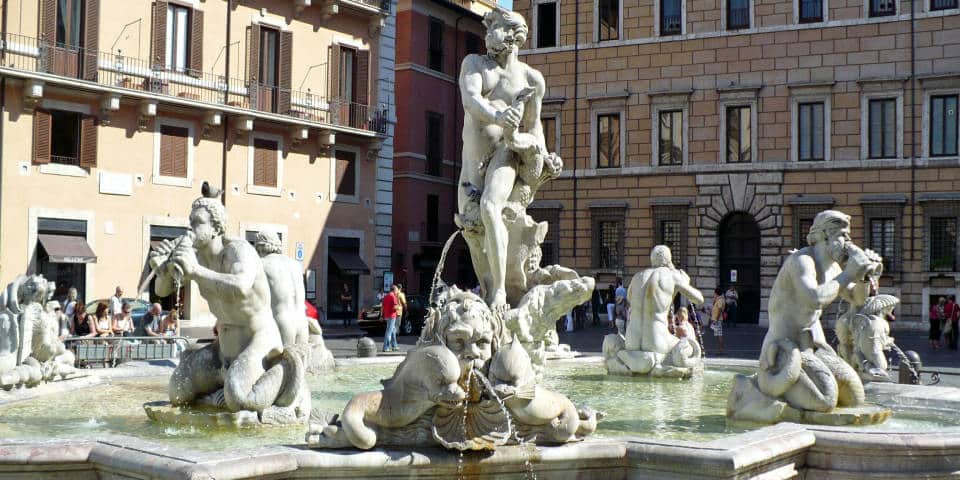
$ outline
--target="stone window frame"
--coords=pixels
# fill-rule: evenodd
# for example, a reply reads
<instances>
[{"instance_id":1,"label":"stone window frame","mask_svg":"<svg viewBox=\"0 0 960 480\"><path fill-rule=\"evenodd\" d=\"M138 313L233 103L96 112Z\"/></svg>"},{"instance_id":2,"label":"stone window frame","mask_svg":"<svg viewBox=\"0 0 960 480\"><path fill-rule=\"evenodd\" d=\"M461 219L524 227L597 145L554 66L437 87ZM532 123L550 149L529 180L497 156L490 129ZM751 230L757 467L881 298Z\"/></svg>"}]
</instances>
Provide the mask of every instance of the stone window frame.
<instances>
[{"instance_id":1,"label":"stone window frame","mask_svg":"<svg viewBox=\"0 0 960 480\"><path fill-rule=\"evenodd\" d=\"M955 259L954 270L950 271L940 270L933 270L930 265L931 257L931 230L930 232L931 219L935 217L952 217L957 219L958 226L960 224L960 194L952 193L941 199L924 200L921 196L920 201L923 211L923 259L922 272L929 274L944 274L957 273L956 269L960 268L960 238L958 238L955 247Z\"/></svg>"},{"instance_id":2,"label":"stone window frame","mask_svg":"<svg viewBox=\"0 0 960 480\"><path fill-rule=\"evenodd\" d=\"M653 36L656 37L667 37L665 38L682 36L687 34L687 27L686 23L687 17L687 0L680 0L681 18L681 29L679 33L671 34L661 34L661 2L664 0L653 0Z\"/></svg>"},{"instance_id":3,"label":"stone window frame","mask_svg":"<svg viewBox=\"0 0 960 480\"><path fill-rule=\"evenodd\" d=\"M829 0L822 0L822 20L815 22L801 22L800 9L801 0L793 0L793 16L794 24L799 25L805 25L822 24L829 21Z\"/></svg>"},{"instance_id":4,"label":"stone window frame","mask_svg":"<svg viewBox=\"0 0 960 480\"><path fill-rule=\"evenodd\" d=\"M284 139L283 135L260 132L250 132L248 137L247 154L248 158L247 163L247 193L251 194L271 196L281 196L283 189L283 179ZM254 172L255 150L254 141L258 139L274 141L277 143L277 185L274 187L270 187L255 185L254 180Z\"/></svg>"},{"instance_id":5,"label":"stone window frame","mask_svg":"<svg viewBox=\"0 0 960 480\"><path fill-rule=\"evenodd\" d=\"M545 139L545 145L546 143L546 135L553 135L554 137L555 152L547 152L550 153L559 153L562 147L561 122L561 115L559 111L554 111L544 112L542 111L540 116L541 124L542 126L542 120L547 119L553 119L555 123L555 127L553 132L548 132L544 130L543 132Z\"/></svg>"},{"instance_id":6,"label":"stone window frame","mask_svg":"<svg viewBox=\"0 0 960 480\"><path fill-rule=\"evenodd\" d=\"M832 84L791 87L791 161L799 164L799 105L805 103L813 103L822 102L824 113L824 137L823 141L824 157L822 161L803 161L807 163L826 163L831 161L832 157L831 147L832 127Z\"/></svg>"},{"instance_id":7,"label":"stone window frame","mask_svg":"<svg viewBox=\"0 0 960 480\"><path fill-rule=\"evenodd\" d=\"M530 45L531 49L550 48L560 47L561 31L561 0L533 0L531 3L531 12ZM552 47L540 47L537 45L538 33L538 6L544 3L556 3L555 20L555 45Z\"/></svg>"},{"instance_id":8,"label":"stone window frame","mask_svg":"<svg viewBox=\"0 0 960 480\"><path fill-rule=\"evenodd\" d=\"M718 143L720 147L718 154L718 164L727 165L727 107L750 106L751 110L751 160L750 164L759 163L758 152L758 93L761 87L738 87L730 90L718 89L719 97L718 103L719 125L718 133L719 133Z\"/></svg>"},{"instance_id":9,"label":"stone window frame","mask_svg":"<svg viewBox=\"0 0 960 480\"><path fill-rule=\"evenodd\" d=\"M756 3L754 0L747 0L748 4L749 21L748 26L734 30L728 30L728 12L730 0L722 0L722 8L720 12L721 30L723 32L733 32L734 35L750 31L756 27L755 13Z\"/></svg>"},{"instance_id":10,"label":"stone window frame","mask_svg":"<svg viewBox=\"0 0 960 480\"><path fill-rule=\"evenodd\" d=\"M903 88L895 90L890 89L875 91L863 92L861 96L860 129L860 158L863 160L898 160L903 158L904 154L904 101ZM870 145L869 130L870 125L869 112L870 101L874 100L891 99L895 99L896 109L896 151L894 157L871 158L869 149Z\"/></svg>"},{"instance_id":11,"label":"stone window frame","mask_svg":"<svg viewBox=\"0 0 960 480\"><path fill-rule=\"evenodd\" d=\"M553 252L556 258L550 259L544 257L541 263L543 266L550 265L548 261L552 260L559 264L560 257L559 252L560 239L559 232L560 213L563 207L558 203L549 203L543 202L539 204L535 202L528 207L528 212L537 222L546 221L548 225L547 233L543 243L551 243L553 246Z\"/></svg>"},{"instance_id":12,"label":"stone window frame","mask_svg":"<svg viewBox=\"0 0 960 480\"><path fill-rule=\"evenodd\" d=\"M45 110L58 110L76 113L83 115L94 115L93 108L89 105L85 103L66 101L44 98L39 107ZM54 162L39 165L39 173L46 174L79 177L88 177L91 173L86 169L78 166L55 163Z\"/></svg>"},{"instance_id":13,"label":"stone window frame","mask_svg":"<svg viewBox=\"0 0 960 480\"><path fill-rule=\"evenodd\" d=\"M834 208L835 201L832 197L822 196L799 196L790 199L787 203L791 206L792 222L792 249L800 249L807 245L806 238L808 231L801 231L801 226L802 220L807 219L812 220L819 212Z\"/></svg>"},{"instance_id":14,"label":"stone window frame","mask_svg":"<svg viewBox=\"0 0 960 480\"><path fill-rule=\"evenodd\" d=\"M931 158L930 139L930 130L932 126L931 98L935 96L954 95L960 97L960 75L956 80L945 84L933 85L929 89L927 82L923 82L921 135L922 153L923 158ZM960 157L960 148L958 148L958 155L932 157L938 159L955 159ZM958 121L958 139L960 139L960 121Z\"/></svg>"},{"instance_id":15,"label":"stone window frame","mask_svg":"<svg viewBox=\"0 0 960 480\"><path fill-rule=\"evenodd\" d=\"M874 0L864 0L864 18L868 19L875 18L881 18L889 16L891 17L895 17L899 14L901 9L898 0L892 0L894 3L894 13L887 15L879 15L875 16L871 15L871 5ZM924 4L925 3L930 0L924 0Z\"/></svg>"},{"instance_id":16,"label":"stone window frame","mask_svg":"<svg viewBox=\"0 0 960 480\"><path fill-rule=\"evenodd\" d=\"M903 263L903 214L904 206L907 200L906 196L901 194L879 194L862 196L860 201L864 220L864 247L869 248L872 244L872 235L871 220L876 219L894 218L894 258L890 260L884 269L884 273L901 272Z\"/></svg>"},{"instance_id":17,"label":"stone window frame","mask_svg":"<svg viewBox=\"0 0 960 480\"><path fill-rule=\"evenodd\" d=\"M195 149L196 133L195 122L183 119L166 117L156 117L154 124L154 137L152 171L152 184L159 185L183 187L188 188L192 187L195 169ZM187 172L186 177L175 177L160 175L160 157L162 137L161 130L162 126L170 126L188 129L187 144ZM251 163L248 168L253 168Z\"/></svg>"},{"instance_id":18,"label":"stone window frame","mask_svg":"<svg viewBox=\"0 0 960 480\"><path fill-rule=\"evenodd\" d=\"M679 251L671 251L674 264L677 268L683 269L689 266L687 262L688 259L687 252L689 248L689 220L690 202L683 199L674 202L668 201L672 199L658 198L656 202L651 204L651 215L653 226L654 245L658 245L665 244L663 240L662 231L660 227L661 222L666 221L679 221L680 225L680 246Z\"/></svg>"},{"instance_id":19,"label":"stone window frame","mask_svg":"<svg viewBox=\"0 0 960 480\"><path fill-rule=\"evenodd\" d=\"M600 273L612 273L621 274L624 268L625 246L626 233L625 231L626 223L626 213L627 207L625 203L616 204L612 203L599 202L590 206L590 212L591 230L593 237L591 248L591 264L594 270ZM618 249L620 254L619 265L612 267L608 266L603 268L599 267L600 263L600 245L598 232L600 222L616 222L620 223L620 237L618 243Z\"/></svg>"},{"instance_id":20,"label":"stone window frame","mask_svg":"<svg viewBox=\"0 0 960 480\"><path fill-rule=\"evenodd\" d=\"M671 92L653 93L647 94L650 98L651 114L651 146L652 150L651 165L655 167L660 166L659 161L660 157L659 146L660 124L659 116L661 111L682 111L682 126L681 130L682 144L682 153L680 165L667 165L663 167L675 167L689 165L689 98L693 91L684 91L682 92Z\"/></svg>"},{"instance_id":21,"label":"stone window frame","mask_svg":"<svg viewBox=\"0 0 960 480\"><path fill-rule=\"evenodd\" d=\"M329 197L331 202L339 202L359 204L362 166L361 163L361 151L358 147L343 145L336 145L330 153L330 190ZM348 151L355 154L355 178L354 195L337 194L336 189L336 151Z\"/></svg>"},{"instance_id":22,"label":"stone window frame","mask_svg":"<svg viewBox=\"0 0 960 480\"><path fill-rule=\"evenodd\" d=\"M922 4L921 13L930 13L942 15L954 15L960 12L960 1L958 1L956 7L940 9L932 9L931 6L932 0L921 0Z\"/></svg>"},{"instance_id":23,"label":"stone window frame","mask_svg":"<svg viewBox=\"0 0 960 480\"><path fill-rule=\"evenodd\" d=\"M599 2L604 0L593 0L593 29L592 38L594 43L601 43L620 42L625 40L624 35L624 9L623 0L616 0L618 4L618 34L616 39L600 40Z\"/></svg>"},{"instance_id":24,"label":"stone window frame","mask_svg":"<svg viewBox=\"0 0 960 480\"><path fill-rule=\"evenodd\" d=\"M592 109L591 114L591 168L595 170L612 171L623 169L626 165L627 156L626 153L626 112L627 110L625 105L617 105L619 106L600 107ZM598 153L598 138L597 129L599 116L612 114L618 114L620 118L620 167L598 167L599 158Z\"/></svg>"}]
</instances>

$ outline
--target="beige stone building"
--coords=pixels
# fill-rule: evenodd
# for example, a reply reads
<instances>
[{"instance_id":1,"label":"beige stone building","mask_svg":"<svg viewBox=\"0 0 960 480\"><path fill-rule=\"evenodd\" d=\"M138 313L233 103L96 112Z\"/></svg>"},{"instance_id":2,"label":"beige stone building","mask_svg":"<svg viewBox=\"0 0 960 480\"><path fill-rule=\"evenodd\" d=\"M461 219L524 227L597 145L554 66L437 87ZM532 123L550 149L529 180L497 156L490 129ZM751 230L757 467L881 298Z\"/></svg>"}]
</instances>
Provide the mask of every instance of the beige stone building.
<instances>
[{"instance_id":1,"label":"beige stone building","mask_svg":"<svg viewBox=\"0 0 960 480\"><path fill-rule=\"evenodd\" d=\"M853 215L853 240L883 254L886 267L880 289L900 295L905 305L897 311L902 322L925 322L931 298L956 292L959 273L957 230L960 214L957 106L960 93L960 11L956 0L517 0L515 7L531 25L522 58L545 74L548 90L541 120L567 165L564 176L539 194L539 217L551 222L548 250L579 271L596 273L601 288L617 276L628 277L648 264L649 249L660 242L672 247L675 260L704 292L733 284L740 292L741 321L766 323L766 303L783 255L805 243L805 231L817 211L832 207Z\"/></svg>"},{"instance_id":2,"label":"beige stone building","mask_svg":"<svg viewBox=\"0 0 960 480\"><path fill-rule=\"evenodd\" d=\"M57 282L58 296L74 285L87 301L109 297L118 284L132 297L149 272L146 262L151 243L184 234L192 201L199 196L202 181L223 188L228 217L227 233L249 238L267 228L281 234L285 253L303 262L308 293L334 317L341 309L337 292L345 282L353 292L353 308L371 299L390 261L394 19L389 0L200 1L196 0L36 0L2 3L0 154L0 282L5 284L23 272L38 272ZM195 326L213 324L206 306L191 284L181 290L185 313ZM174 299L160 299L169 307Z\"/></svg>"}]
</instances>

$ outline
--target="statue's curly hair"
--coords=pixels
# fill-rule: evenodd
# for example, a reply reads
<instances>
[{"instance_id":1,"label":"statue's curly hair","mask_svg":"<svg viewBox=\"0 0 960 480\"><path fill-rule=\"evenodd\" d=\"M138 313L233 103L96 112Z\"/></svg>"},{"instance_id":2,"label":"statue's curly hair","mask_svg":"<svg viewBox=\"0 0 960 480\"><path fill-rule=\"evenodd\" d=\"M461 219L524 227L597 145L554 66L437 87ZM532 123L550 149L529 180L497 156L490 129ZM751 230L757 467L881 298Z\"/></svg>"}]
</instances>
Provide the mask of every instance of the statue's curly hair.
<instances>
[{"instance_id":1,"label":"statue's curly hair","mask_svg":"<svg viewBox=\"0 0 960 480\"><path fill-rule=\"evenodd\" d=\"M494 314L482 299L470 291L462 290L455 286L449 286L438 296L436 305L430 307L427 320L424 325L418 345L445 345L445 332L452 326L468 315L476 315L480 318L490 323L493 333L493 343L492 348L495 352L506 340L507 331L501 318Z\"/></svg>"},{"instance_id":2,"label":"statue's curly hair","mask_svg":"<svg viewBox=\"0 0 960 480\"><path fill-rule=\"evenodd\" d=\"M816 215L810 228L806 238L809 245L814 245L819 242L825 240L830 231L845 228L849 228L851 216L835 210L825 210Z\"/></svg>"},{"instance_id":3,"label":"statue's curly hair","mask_svg":"<svg viewBox=\"0 0 960 480\"><path fill-rule=\"evenodd\" d=\"M223 205L218 198L199 197L192 204L191 210L194 210L202 208L208 212L211 218L212 223L219 233L225 233L226 229L227 214Z\"/></svg>"},{"instance_id":4,"label":"statue's curly hair","mask_svg":"<svg viewBox=\"0 0 960 480\"><path fill-rule=\"evenodd\" d=\"M268 253L282 253L282 241L276 233L271 231L261 231L257 233L256 240L256 244L258 247L262 245Z\"/></svg>"},{"instance_id":5,"label":"statue's curly hair","mask_svg":"<svg viewBox=\"0 0 960 480\"><path fill-rule=\"evenodd\" d=\"M528 28L525 20L523 16L515 12L499 8L495 8L483 16L483 24L488 31L499 23L514 31L515 35L518 37L517 41L518 45L524 45L528 34Z\"/></svg>"}]
</instances>

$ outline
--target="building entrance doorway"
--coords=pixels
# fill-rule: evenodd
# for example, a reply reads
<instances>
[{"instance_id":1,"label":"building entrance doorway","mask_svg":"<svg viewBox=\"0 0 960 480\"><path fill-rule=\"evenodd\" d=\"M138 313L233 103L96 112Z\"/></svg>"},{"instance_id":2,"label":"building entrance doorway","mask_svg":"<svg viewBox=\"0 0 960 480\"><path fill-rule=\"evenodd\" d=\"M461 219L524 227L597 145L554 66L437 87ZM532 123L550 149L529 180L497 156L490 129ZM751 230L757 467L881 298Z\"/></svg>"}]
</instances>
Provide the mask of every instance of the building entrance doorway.
<instances>
[{"instance_id":1,"label":"building entrance doorway","mask_svg":"<svg viewBox=\"0 0 960 480\"><path fill-rule=\"evenodd\" d=\"M728 215L721 223L719 230L719 284L724 291L732 285L736 290L739 297L736 322L756 324L759 320L760 300L760 269L761 265L760 252L760 229L752 215L742 212L735 212Z\"/></svg>"}]
</instances>

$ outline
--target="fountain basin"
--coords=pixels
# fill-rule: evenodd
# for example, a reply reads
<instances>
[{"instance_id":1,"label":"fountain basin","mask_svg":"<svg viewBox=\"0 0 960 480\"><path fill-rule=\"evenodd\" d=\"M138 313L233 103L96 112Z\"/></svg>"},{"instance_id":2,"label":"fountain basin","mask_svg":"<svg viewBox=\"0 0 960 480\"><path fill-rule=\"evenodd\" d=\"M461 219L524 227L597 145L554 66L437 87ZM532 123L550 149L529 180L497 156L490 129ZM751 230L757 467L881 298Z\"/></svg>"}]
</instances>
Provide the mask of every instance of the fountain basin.
<instances>
[{"instance_id":1,"label":"fountain basin","mask_svg":"<svg viewBox=\"0 0 960 480\"><path fill-rule=\"evenodd\" d=\"M98 382L89 377L75 381L77 389L68 396L50 395L0 406L0 474L29 473L40 477L61 478L69 472L72 478L95 477L97 470L122 478L176 478L193 477L244 478L260 476L322 476L326 478L389 477L447 478L473 475L522 478L532 469L538 478L624 478L649 476L659 478L747 478L763 474L771 478L788 478L801 473L809 478L861 477L867 475L949 475L956 471L960 450L959 420L960 389L872 383L867 389L871 400L896 410L890 424L870 427L814 427L783 423L772 426L728 424L722 421L726 378L756 362L709 361L702 385L692 381L615 378L609 386L590 370L603 371L598 358L578 361L549 363L548 371L581 371L569 396L579 404L590 391L606 396L607 405L592 405L610 411L609 405L625 405L621 411L611 411L595 437L579 443L561 446L503 447L490 454L468 453L460 465L458 454L428 447L402 451L396 449L319 451L302 447L304 428L280 427L253 430L167 431L147 421L142 409L131 411L131 420L105 417L84 428L55 423L35 424L33 430L15 423L26 418L28 412L63 404L66 397L84 403L83 395L95 390L83 388ZM314 405L324 409L342 407L355 387L345 384L346 378L375 383L379 371L391 372L393 363L353 361L328 381L330 387ZM163 377L133 378L139 392L148 399L163 390ZM674 390L699 386L697 405L684 398L670 400ZM124 388L125 379L105 378L97 389ZM70 382L61 382L59 393L75 389ZM662 402L644 402L642 391ZM115 392L108 392L120 408L125 408ZM565 381L560 377L548 376L546 384Z\"/></svg>"}]
</instances>

